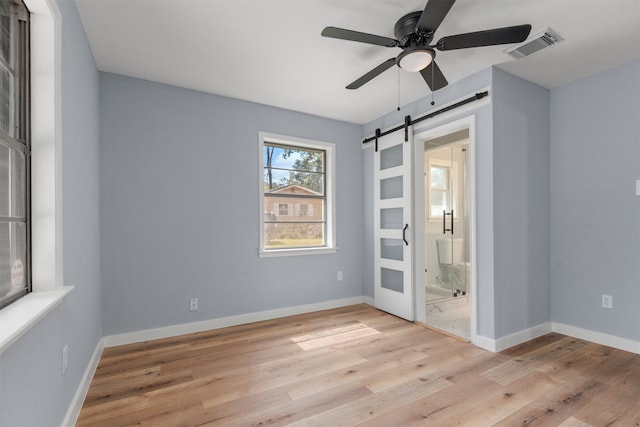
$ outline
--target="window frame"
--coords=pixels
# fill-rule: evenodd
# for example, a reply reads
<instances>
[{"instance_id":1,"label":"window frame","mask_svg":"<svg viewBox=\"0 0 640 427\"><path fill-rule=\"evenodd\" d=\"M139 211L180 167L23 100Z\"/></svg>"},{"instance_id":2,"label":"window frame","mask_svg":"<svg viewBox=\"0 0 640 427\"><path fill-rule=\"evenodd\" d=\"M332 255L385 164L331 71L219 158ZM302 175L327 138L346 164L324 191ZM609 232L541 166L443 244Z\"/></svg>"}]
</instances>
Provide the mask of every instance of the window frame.
<instances>
[{"instance_id":1,"label":"window frame","mask_svg":"<svg viewBox=\"0 0 640 427\"><path fill-rule=\"evenodd\" d=\"M4 308L29 294L32 290L31 270L32 266L31 253L31 140L30 97L31 83L30 12L23 0L19 0L9 0L10 14L10 30L9 51L10 57L7 61L2 60L2 67L12 74L13 79L9 84L9 109L8 124L12 129L7 133L0 130L0 144L9 149L9 153L16 151L22 154L24 158L24 178L20 184L24 193L22 197L23 208L22 215L14 215L9 211L6 216L1 217L2 221L11 224L24 224L24 259L20 258L22 263L23 277L22 288L0 301L0 309ZM11 162L8 171L10 179L13 176ZM21 242L9 240L10 245L17 244ZM14 187L10 184L9 191Z\"/></svg>"},{"instance_id":2,"label":"window frame","mask_svg":"<svg viewBox=\"0 0 640 427\"><path fill-rule=\"evenodd\" d=\"M327 142L306 139L263 132L259 132L258 138L259 168L259 246L258 251L259 257L287 256L332 253L337 252L336 239L335 214L335 144ZM297 248L288 248L266 249L264 235L265 230L264 177L264 142L284 145L302 149L321 150L325 152L325 228L325 246L320 246ZM290 212L293 207L289 206Z\"/></svg>"},{"instance_id":3,"label":"window frame","mask_svg":"<svg viewBox=\"0 0 640 427\"><path fill-rule=\"evenodd\" d=\"M62 198L62 134L61 130L62 56L62 34L61 15L55 0L23 0L30 13L31 109L31 210L39 214L32 217L31 226L32 292L0 310L0 355L30 329L44 319L75 287L71 285L63 285Z\"/></svg>"},{"instance_id":4,"label":"window frame","mask_svg":"<svg viewBox=\"0 0 640 427\"><path fill-rule=\"evenodd\" d=\"M459 213L457 207L460 204L457 196L458 192L456 181L453 177L459 177L460 170L458 162L454 160L448 161L437 159L429 159L428 165L429 169L429 173L425 184L428 191L426 207L429 221L431 222L442 221L442 209L439 209L435 215L432 211L433 207L433 194L438 193L445 193L447 198L447 204L446 211L454 210L454 219L459 219ZM431 189L431 167L443 168L448 169L447 176L447 190Z\"/></svg>"}]
</instances>

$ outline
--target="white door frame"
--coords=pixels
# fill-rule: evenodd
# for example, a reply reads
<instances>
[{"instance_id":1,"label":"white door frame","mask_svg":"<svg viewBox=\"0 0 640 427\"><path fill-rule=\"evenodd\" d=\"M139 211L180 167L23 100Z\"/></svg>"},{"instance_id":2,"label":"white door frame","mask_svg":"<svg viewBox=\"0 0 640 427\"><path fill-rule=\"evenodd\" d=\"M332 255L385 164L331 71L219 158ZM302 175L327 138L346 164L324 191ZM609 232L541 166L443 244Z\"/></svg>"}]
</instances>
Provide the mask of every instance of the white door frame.
<instances>
[{"instance_id":1,"label":"white door frame","mask_svg":"<svg viewBox=\"0 0 640 427\"><path fill-rule=\"evenodd\" d=\"M414 293L416 301L425 301L425 255L424 250L425 220L424 149L423 141L447 135L468 128L469 132L469 179L470 203L469 212L470 224L469 242L471 267L470 290L470 341L475 344L477 333L477 321L478 315L477 298L476 209L475 189L476 147L476 118L473 114L460 119L428 129L417 129L414 133L413 197L414 213L413 223L414 259ZM425 323L426 317L426 307L424 303L420 304L415 303L417 321Z\"/></svg>"}]
</instances>

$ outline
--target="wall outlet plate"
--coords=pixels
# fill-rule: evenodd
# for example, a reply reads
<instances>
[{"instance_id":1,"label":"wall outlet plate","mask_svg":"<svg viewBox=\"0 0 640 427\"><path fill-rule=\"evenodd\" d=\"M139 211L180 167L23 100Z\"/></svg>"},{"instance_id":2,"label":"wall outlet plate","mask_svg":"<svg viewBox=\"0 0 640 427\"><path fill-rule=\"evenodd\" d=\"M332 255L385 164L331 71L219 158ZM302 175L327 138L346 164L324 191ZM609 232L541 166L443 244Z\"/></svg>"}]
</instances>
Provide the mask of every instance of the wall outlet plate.
<instances>
[{"instance_id":1,"label":"wall outlet plate","mask_svg":"<svg viewBox=\"0 0 640 427\"><path fill-rule=\"evenodd\" d=\"M190 300L189 307L189 311L191 312L199 310L198 309L198 300L197 298L193 298L191 299Z\"/></svg>"},{"instance_id":2,"label":"wall outlet plate","mask_svg":"<svg viewBox=\"0 0 640 427\"><path fill-rule=\"evenodd\" d=\"M613 307L613 300L611 295L602 294L602 306L603 308L612 309Z\"/></svg>"},{"instance_id":3,"label":"wall outlet plate","mask_svg":"<svg viewBox=\"0 0 640 427\"><path fill-rule=\"evenodd\" d=\"M66 375L68 366L68 345L65 345L62 349L62 375Z\"/></svg>"}]
</instances>

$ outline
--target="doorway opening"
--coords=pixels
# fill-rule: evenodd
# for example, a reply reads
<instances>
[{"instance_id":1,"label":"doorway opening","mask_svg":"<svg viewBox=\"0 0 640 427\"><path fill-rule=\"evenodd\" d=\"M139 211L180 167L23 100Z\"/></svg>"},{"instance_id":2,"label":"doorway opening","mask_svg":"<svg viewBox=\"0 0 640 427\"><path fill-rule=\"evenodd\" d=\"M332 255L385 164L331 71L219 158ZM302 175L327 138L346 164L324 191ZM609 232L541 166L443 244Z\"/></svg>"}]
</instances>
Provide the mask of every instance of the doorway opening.
<instances>
[{"instance_id":1,"label":"doorway opening","mask_svg":"<svg viewBox=\"0 0 640 427\"><path fill-rule=\"evenodd\" d=\"M416 312L418 321L426 325L467 340L472 340L475 333L474 310L475 300L472 261L474 257L473 246L472 162L473 120L464 120L432 130L417 133L415 138L416 172L415 178L416 228L416 279Z\"/></svg>"}]
</instances>

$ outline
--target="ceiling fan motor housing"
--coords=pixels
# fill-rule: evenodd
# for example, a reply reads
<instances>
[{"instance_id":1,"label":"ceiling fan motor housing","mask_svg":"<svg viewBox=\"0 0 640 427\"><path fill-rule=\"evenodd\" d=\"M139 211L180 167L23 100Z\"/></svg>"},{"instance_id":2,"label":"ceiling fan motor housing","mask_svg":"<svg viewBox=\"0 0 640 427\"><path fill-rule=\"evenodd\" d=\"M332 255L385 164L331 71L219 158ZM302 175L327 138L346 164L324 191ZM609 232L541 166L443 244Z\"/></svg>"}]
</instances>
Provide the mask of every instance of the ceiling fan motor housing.
<instances>
[{"instance_id":1,"label":"ceiling fan motor housing","mask_svg":"<svg viewBox=\"0 0 640 427\"><path fill-rule=\"evenodd\" d=\"M397 21L394 27L394 34L399 43L400 47L405 48L411 45L421 44L423 45L429 43L433 37L433 33L418 33L416 28L422 14L422 11L417 11L406 14Z\"/></svg>"}]
</instances>

